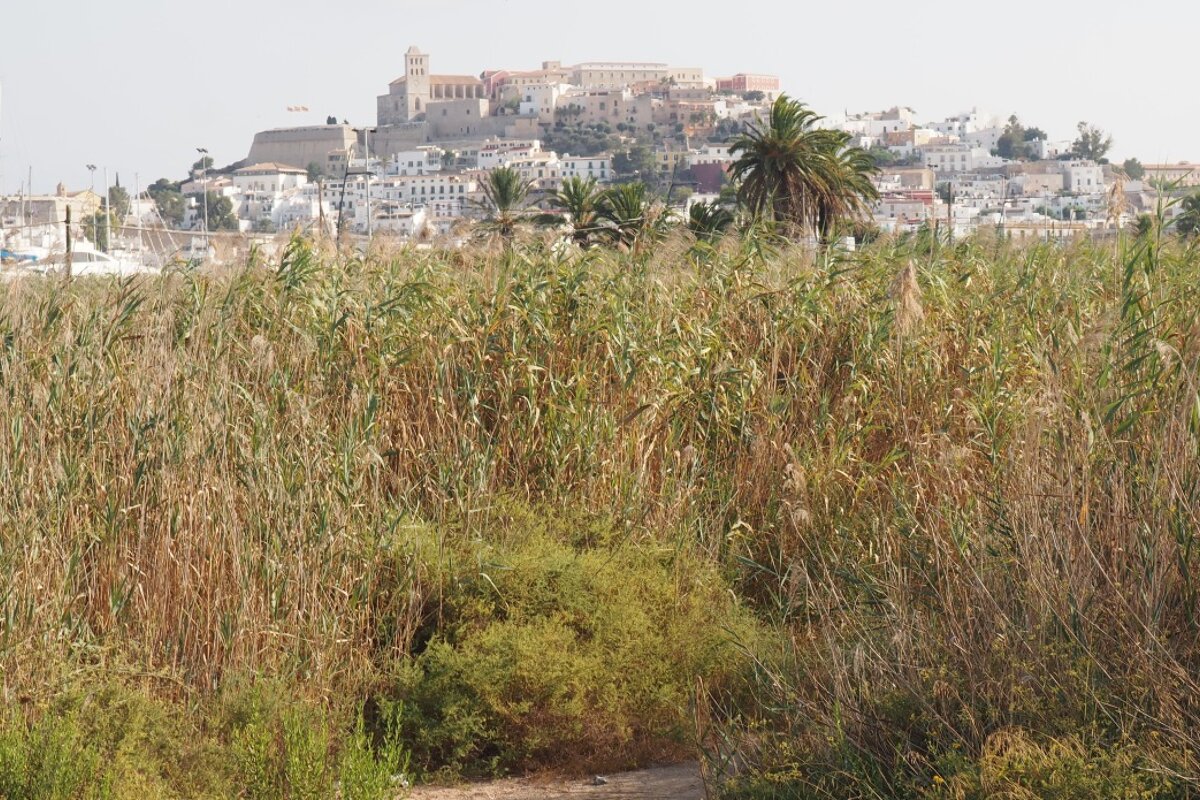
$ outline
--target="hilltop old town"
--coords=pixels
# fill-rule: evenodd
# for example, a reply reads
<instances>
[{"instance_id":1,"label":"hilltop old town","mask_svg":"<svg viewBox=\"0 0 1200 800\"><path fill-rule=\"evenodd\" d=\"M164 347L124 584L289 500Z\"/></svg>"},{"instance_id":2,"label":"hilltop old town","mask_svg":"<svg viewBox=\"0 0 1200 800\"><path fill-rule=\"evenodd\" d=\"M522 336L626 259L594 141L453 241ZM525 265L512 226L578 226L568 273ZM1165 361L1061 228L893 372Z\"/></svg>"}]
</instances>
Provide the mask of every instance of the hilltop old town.
<instances>
[{"instance_id":1,"label":"hilltop old town","mask_svg":"<svg viewBox=\"0 0 1200 800\"><path fill-rule=\"evenodd\" d=\"M62 236L60 224L70 206L82 236L101 239L106 232L87 228L107 202L121 217L121 229L176 231L225 230L266 235L299 229L422 240L453 235L482 215L481 186L487 172L503 165L516 170L544 197L572 176L592 177L601 185L637 179L684 212L695 202L731 202L729 141L762 117L782 91L778 77L753 73L711 78L700 68L654 63L583 63L570 66L551 60L532 71L485 70L477 76L438 74L433 56L411 46L403 56L403 71L378 97L375 124L358 127L328 116L326 124L266 130L255 134L245 160L219 168L203 152L184 182L160 181L113 198L60 185L52 196L16 195L0 199L0 228L18 232L24 243L49 247ZM1104 159L1112 139L1085 122L1068 138L1056 139L1012 116L1004 118L973 110L940 121L925 121L911 108L899 106L877 112L827 114L819 125L844 130L877 160L872 227L883 232L904 232L934 225L961 237L982 226L999 226L1016 238L1071 238L1085 232L1116 229L1154 208L1159 188L1200 184L1200 173L1190 164L1142 164L1133 158L1116 167Z\"/></svg>"}]
</instances>

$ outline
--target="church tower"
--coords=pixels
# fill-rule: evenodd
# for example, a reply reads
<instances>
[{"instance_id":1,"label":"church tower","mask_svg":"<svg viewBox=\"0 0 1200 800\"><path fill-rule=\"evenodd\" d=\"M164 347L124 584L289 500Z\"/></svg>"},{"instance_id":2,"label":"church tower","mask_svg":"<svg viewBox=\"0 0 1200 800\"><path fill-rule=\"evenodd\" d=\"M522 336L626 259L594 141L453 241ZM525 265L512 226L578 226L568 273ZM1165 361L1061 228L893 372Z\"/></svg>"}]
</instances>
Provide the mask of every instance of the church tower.
<instances>
[{"instance_id":1,"label":"church tower","mask_svg":"<svg viewBox=\"0 0 1200 800\"><path fill-rule=\"evenodd\" d=\"M407 109L407 116L410 121L426 113L427 107L431 97L429 67L429 56L421 52L416 46L411 46L405 56L405 66Z\"/></svg>"}]
</instances>

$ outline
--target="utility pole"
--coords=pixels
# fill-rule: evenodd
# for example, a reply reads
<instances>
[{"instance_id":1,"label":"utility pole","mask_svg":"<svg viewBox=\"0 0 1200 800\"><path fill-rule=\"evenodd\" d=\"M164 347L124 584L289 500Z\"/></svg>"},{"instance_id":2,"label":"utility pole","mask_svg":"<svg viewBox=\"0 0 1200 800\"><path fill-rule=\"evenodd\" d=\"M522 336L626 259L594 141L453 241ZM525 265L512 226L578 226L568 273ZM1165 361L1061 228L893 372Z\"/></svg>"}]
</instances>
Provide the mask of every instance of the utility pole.
<instances>
[{"instance_id":1,"label":"utility pole","mask_svg":"<svg viewBox=\"0 0 1200 800\"><path fill-rule=\"evenodd\" d=\"M954 186L952 181L948 185L948 202L947 207L948 243L953 246L954 232L953 206L954 204Z\"/></svg>"},{"instance_id":2,"label":"utility pole","mask_svg":"<svg viewBox=\"0 0 1200 800\"><path fill-rule=\"evenodd\" d=\"M111 229L111 193L109 183L107 167L104 167L104 175L106 192L105 199L105 225L106 235L105 252L111 252L112 248Z\"/></svg>"},{"instance_id":3,"label":"utility pole","mask_svg":"<svg viewBox=\"0 0 1200 800\"><path fill-rule=\"evenodd\" d=\"M66 209L65 232L66 247L65 248L65 272L68 279L71 277L72 267L72 248L71 225L71 207L68 202Z\"/></svg>"},{"instance_id":4,"label":"utility pole","mask_svg":"<svg viewBox=\"0 0 1200 800\"><path fill-rule=\"evenodd\" d=\"M205 248L205 258L207 259L208 248L209 244L208 229L208 206L206 174L208 150L205 148L195 148L200 155L201 177L203 200L203 228Z\"/></svg>"},{"instance_id":5,"label":"utility pole","mask_svg":"<svg viewBox=\"0 0 1200 800\"><path fill-rule=\"evenodd\" d=\"M318 177L317 185L318 199L318 216L317 241L323 240L325 233L325 220L323 198L323 181Z\"/></svg>"}]
</instances>

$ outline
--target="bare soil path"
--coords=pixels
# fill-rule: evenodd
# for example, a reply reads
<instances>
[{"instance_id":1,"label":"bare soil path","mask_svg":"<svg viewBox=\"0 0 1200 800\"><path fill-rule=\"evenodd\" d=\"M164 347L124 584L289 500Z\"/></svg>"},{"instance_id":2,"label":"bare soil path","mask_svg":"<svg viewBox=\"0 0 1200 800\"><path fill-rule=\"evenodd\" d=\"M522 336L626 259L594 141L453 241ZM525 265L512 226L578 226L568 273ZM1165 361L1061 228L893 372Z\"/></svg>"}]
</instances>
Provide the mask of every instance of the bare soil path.
<instances>
[{"instance_id":1,"label":"bare soil path","mask_svg":"<svg viewBox=\"0 0 1200 800\"><path fill-rule=\"evenodd\" d=\"M512 779L460 787L418 787L408 796L413 800L557 800L561 798L594 798L598 800L704 800L704 793L698 765L693 763L603 776L605 783L600 783L591 778L571 780Z\"/></svg>"}]
</instances>

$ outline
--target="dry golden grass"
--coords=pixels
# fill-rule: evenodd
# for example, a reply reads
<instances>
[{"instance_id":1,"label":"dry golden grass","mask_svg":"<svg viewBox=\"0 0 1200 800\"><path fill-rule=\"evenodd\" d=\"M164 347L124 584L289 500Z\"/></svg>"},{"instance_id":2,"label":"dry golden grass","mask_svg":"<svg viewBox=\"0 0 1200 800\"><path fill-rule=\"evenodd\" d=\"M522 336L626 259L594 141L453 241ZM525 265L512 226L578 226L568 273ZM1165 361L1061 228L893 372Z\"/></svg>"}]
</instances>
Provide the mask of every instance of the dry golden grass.
<instances>
[{"instance_id":1,"label":"dry golden grass","mask_svg":"<svg viewBox=\"0 0 1200 800\"><path fill-rule=\"evenodd\" d=\"M1196 251L1147 239L1121 245L1018 248L981 239L938 251L889 241L845 259L728 240L716 249L689 249L682 240L636 254L556 254L543 243L473 251L404 251L346 260L296 241L281 261L216 274L107 282L10 282L0 308L0 673L7 698L54 691L46 674L79 668L124 670L155 682L162 694L203 698L232 674L281 675L314 696L365 695L438 619L453 588L435 565L461 543L492 535L496 504L511 501L613 520L622 545L686 553L713 565L789 644L790 656L764 658L764 707L791 709L768 720L796 743L836 738L860 758L886 764L900 752L909 776L928 778L951 746L978 756L998 730L1097 730L1099 738L1156 734L1172 756L1159 769L1191 770L1197 726L1197 382Z\"/></svg>"}]
</instances>

